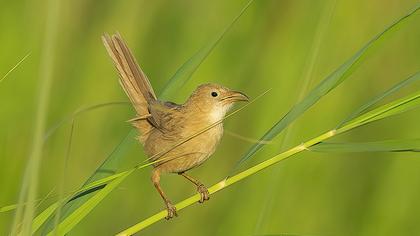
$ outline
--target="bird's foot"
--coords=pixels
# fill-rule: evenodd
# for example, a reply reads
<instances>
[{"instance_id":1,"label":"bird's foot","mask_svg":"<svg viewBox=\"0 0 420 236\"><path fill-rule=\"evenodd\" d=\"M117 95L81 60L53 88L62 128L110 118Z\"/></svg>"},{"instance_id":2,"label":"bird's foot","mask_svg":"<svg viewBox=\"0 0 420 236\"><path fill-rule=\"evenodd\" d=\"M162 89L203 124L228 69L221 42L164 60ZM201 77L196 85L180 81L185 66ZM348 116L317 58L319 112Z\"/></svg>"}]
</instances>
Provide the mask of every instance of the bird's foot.
<instances>
[{"instance_id":1,"label":"bird's foot","mask_svg":"<svg viewBox=\"0 0 420 236\"><path fill-rule=\"evenodd\" d=\"M199 201L199 203L203 203L204 201L209 200L210 197L208 196L210 195L208 190L203 184L199 184L197 187L197 191L199 192L201 197Z\"/></svg>"},{"instance_id":2,"label":"bird's foot","mask_svg":"<svg viewBox=\"0 0 420 236\"><path fill-rule=\"evenodd\" d=\"M168 220L174 217L174 216L176 217L178 216L176 208L171 202L167 201L166 203L167 211L168 214L167 215L165 218L167 220Z\"/></svg>"}]
</instances>

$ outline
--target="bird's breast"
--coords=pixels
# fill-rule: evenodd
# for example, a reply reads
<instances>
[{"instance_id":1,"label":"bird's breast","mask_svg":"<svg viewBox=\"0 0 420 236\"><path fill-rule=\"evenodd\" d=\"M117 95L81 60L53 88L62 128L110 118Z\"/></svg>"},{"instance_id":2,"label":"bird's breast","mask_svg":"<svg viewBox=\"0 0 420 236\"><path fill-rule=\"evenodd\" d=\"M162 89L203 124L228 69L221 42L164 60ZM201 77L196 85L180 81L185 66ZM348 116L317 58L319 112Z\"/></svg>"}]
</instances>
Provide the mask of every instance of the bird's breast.
<instances>
[{"instance_id":1,"label":"bird's breast","mask_svg":"<svg viewBox=\"0 0 420 236\"><path fill-rule=\"evenodd\" d=\"M156 168L160 168L165 172L182 172L190 169L202 164L206 160L214 153L223 135L223 124L219 124L206 130L201 132L208 127L207 123L201 124L201 125L194 122L186 123L180 121L180 126L183 129L176 132L162 131L156 130L151 133L145 145L146 154L153 160L161 159L162 163L155 164Z\"/></svg>"}]
</instances>

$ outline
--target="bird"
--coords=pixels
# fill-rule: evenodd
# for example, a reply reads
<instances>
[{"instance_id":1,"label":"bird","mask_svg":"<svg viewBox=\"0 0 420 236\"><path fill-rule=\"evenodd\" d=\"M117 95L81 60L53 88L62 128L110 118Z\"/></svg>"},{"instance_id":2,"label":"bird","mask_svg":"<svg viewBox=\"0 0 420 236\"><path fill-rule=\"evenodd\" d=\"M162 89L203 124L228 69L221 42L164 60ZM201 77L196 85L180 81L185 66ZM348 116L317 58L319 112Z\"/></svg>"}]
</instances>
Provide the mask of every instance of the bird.
<instances>
[{"instance_id":1,"label":"bird","mask_svg":"<svg viewBox=\"0 0 420 236\"><path fill-rule=\"evenodd\" d=\"M117 70L120 84L131 102L136 112L136 116L130 121L140 134L137 138L144 148L145 153L148 157L148 161L153 163L153 168L151 176L151 181L163 200L167 211L166 220L178 215L175 207L160 186L160 178L162 174L172 173L182 176L195 185L200 196L199 203L209 200L209 192L203 183L185 172L202 165L215 151L223 135L223 118L236 102L249 101L248 96L241 92L232 90L221 85L210 83L199 85L182 105L167 101L162 101L158 99L148 78L140 67L128 46L119 33L111 35L105 33L102 37L103 43Z\"/></svg>"}]
</instances>

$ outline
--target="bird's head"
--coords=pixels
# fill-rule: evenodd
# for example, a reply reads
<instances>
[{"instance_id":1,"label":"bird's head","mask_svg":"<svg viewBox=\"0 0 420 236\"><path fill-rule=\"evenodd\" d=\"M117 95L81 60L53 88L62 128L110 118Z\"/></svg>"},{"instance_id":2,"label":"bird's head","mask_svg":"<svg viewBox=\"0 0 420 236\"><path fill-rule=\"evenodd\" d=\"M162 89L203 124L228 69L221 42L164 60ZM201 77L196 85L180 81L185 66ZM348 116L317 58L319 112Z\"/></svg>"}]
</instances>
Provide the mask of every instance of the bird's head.
<instances>
[{"instance_id":1,"label":"bird's head","mask_svg":"<svg viewBox=\"0 0 420 236\"><path fill-rule=\"evenodd\" d=\"M235 102L244 101L248 101L249 99L244 93L236 91L231 90L223 86L215 84L204 84L197 87L185 104L187 106L192 109L196 109L200 112L207 114L212 122L215 122L223 118Z\"/></svg>"}]
</instances>

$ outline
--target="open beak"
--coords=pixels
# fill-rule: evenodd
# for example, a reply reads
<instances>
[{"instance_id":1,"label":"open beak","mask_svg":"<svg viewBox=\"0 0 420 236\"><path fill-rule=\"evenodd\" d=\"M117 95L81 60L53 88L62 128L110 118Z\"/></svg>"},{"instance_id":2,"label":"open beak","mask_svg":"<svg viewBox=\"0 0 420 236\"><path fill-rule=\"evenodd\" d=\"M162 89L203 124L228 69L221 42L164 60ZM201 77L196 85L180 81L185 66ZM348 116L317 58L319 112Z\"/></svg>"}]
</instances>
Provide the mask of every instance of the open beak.
<instances>
[{"instance_id":1,"label":"open beak","mask_svg":"<svg viewBox=\"0 0 420 236\"><path fill-rule=\"evenodd\" d=\"M221 99L224 101L234 102L241 101L249 101L249 100L248 96L241 92L235 91L229 91L226 95L226 96Z\"/></svg>"}]
</instances>

